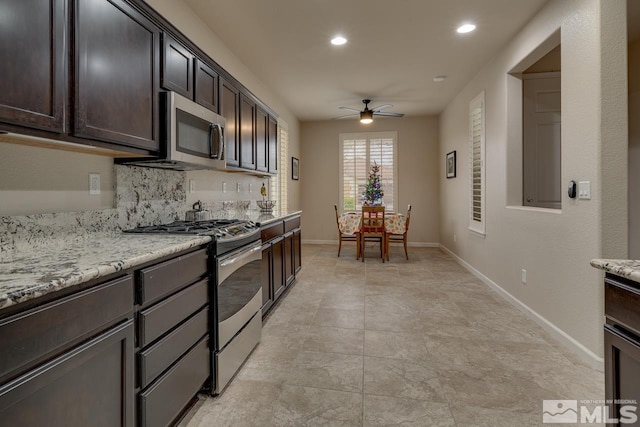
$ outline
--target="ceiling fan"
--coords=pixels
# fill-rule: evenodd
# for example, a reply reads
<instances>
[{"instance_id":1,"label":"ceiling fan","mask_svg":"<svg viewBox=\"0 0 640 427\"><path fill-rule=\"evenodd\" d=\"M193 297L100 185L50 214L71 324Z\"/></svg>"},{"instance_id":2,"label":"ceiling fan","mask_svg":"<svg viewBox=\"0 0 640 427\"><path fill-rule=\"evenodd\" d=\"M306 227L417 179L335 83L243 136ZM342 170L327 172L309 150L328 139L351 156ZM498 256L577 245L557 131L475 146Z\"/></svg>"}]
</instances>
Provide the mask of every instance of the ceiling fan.
<instances>
[{"instance_id":1,"label":"ceiling fan","mask_svg":"<svg viewBox=\"0 0 640 427\"><path fill-rule=\"evenodd\" d=\"M342 116L336 117L333 119L341 119L355 117L360 117L360 122L364 124L368 124L373 122L373 116L398 117L402 117L405 115L401 113L397 113L381 112L383 110L394 106L390 104L386 104L382 105L369 109L368 104L372 101L369 99L363 99L362 101L365 105L365 109L361 111L353 108L341 106L340 109L355 111L357 113L353 113Z\"/></svg>"}]
</instances>

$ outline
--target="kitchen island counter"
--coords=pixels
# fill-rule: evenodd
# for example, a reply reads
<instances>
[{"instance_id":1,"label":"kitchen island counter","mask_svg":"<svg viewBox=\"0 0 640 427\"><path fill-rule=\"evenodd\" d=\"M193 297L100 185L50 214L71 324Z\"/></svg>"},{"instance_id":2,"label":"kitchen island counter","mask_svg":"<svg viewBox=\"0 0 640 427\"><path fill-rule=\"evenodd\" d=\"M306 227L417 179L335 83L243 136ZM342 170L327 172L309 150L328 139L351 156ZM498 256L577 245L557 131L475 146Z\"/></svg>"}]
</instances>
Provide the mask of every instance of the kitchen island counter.
<instances>
[{"instance_id":1,"label":"kitchen island counter","mask_svg":"<svg viewBox=\"0 0 640 427\"><path fill-rule=\"evenodd\" d=\"M212 239L208 236L162 235L113 233L113 234L96 234L90 237L79 238L75 241L67 236L49 239L46 243L27 248L18 249L2 252L0 256L0 311L10 306L23 303L49 294L122 271L138 265L209 243Z\"/></svg>"},{"instance_id":2,"label":"kitchen island counter","mask_svg":"<svg viewBox=\"0 0 640 427\"><path fill-rule=\"evenodd\" d=\"M606 272L638 282L640 282L640 260L616 259L592 259L591 265Z\"/></svg>"},{"instance_id":3,"label":"kitchen island counter","mask_svg":"<svg viewBox=\"0 0 640 427\"><path fill-rule=\"evenodd\" d=\"M247 220L255 222L259 226L264 226L277 221L283 220L289 217L299 215L303 212L300 210L294 210L280 211L275 209L270 213L266 213L259 210L249 210L245 211L231 210L226 211L224 210L215 211L211 213L211 218L222 219L230 219Z\"/></svg>"}]
</instances>

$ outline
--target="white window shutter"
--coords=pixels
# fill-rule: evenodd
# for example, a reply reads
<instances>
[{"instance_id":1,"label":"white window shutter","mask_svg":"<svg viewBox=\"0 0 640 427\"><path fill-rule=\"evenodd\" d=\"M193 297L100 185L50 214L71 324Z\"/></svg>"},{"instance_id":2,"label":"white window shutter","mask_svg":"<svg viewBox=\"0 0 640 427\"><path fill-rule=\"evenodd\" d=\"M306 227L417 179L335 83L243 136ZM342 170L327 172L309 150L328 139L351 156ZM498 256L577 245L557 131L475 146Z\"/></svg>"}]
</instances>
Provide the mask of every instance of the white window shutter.
<instances>
[{"instance_id":1,"label":"white window shutter","mask_svg":"<svg viewBox=\"0 0 640 427\"><path fill-rule=\"evenodd\" d=\"M485 231L485 98L484 91L470 102L469 113L469 162L470 166L469 175L470 199L470 230L484 235Z\"/></svg>"}]
</instances>

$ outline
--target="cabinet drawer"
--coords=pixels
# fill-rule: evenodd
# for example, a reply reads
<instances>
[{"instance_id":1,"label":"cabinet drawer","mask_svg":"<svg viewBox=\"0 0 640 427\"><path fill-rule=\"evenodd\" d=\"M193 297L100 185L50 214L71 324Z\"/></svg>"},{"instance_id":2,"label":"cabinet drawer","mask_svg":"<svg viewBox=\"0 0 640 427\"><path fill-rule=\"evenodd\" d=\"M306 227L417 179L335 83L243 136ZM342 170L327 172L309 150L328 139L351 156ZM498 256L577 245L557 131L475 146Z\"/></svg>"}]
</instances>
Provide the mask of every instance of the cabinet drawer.
<instances>
[{"instance_id":1,"label":"cabinet drawer","mask_svg":"<svg viewBox=\"0 0 640 427\"><path fill-rule=\"evenodd\" d=\"M261 229L261 238L263 243L267 242L283 234L284 234L284 223L281 221L274 224L266 226Z\"/></svg>"},{"instance_id":2,"label":"cabinet drawer","mask_svg":"<svg viewBox=\"0 0 640 427\"><path fill-rule=\"evenodd\" d=\"M285 219L284 224L285 229L284 232L286 233L300 227L301 221L300 215L296 217L290 218L289 219Z\"/></svg>"},{"instance_id":3,"label":"cabinet drawer","mask_svg":"<svg viewBox=\"0 0 640 427\"><path fill-rule=\"evenodd\" d=\"M142 426L165 426L171 424L188 403L197 393L209 376L209 356L208 341L206 336L172 368L155 382L146 390L140 394L140 417Z\"/></svg>"},{"instance_id":4,"label":"cabinet drawer","mask_svg":"<svg viewBox=\"0 0 640 427\"><path fill-rule=\"evenodd\" d=\"M640 335L640 310L637 308L640 307L640 290L620 281L608 277L605 280L605 315L609 318L633 330L636 334Z\"/></svg>"},{"instance_id":5,"label":"cabinet drawer","mask_svg":"<svg viewBox=\"0 0 640 427\"><path fill-rule=\"evenodd\" d=\"M62 351L117 322L132 316L133 304L133 281L131 275L112 281L2 320L0 324L0 340L3 350L0 359L0 380L15 370L32 366L47 357Z\"/></svg>"},{"instance_id":6,"label":"cabinet drawer","mask_svg":"<svg viewBox=\"0 0 640 427\"><path fill-rule=\"evenodd\" d=\"M139 304L144 305L154 301L175 291L195 281L203 276L207 273L207 253L206 249L202 249L153 266L139 271Z\"/></svg>"},{"instance_id":7,"label":"cabinet drawer","mask_svg":"<svg viewBox=\"0 0 640 427\"><path fill-rule=\"evenodd\" d=\"M208 303L208 280L205 279L189 287L151 307L140 312L139 319L139 341L141 348L150 343L181 322L204 305Z\"/></svg>"},{"instance_id":8,"label":"cabinet drawer","mask_svg":"<svg viewBox=\"0 0 640 427\"><path fill-rule=\"evenodd\" d=\"M208 329L208 321L209 309L205 308L166 336L157 343L139 354L140 387L144 388L157 376L167 368L175 361L189 348L207 333Z\"/></svg>"}]
</instances>

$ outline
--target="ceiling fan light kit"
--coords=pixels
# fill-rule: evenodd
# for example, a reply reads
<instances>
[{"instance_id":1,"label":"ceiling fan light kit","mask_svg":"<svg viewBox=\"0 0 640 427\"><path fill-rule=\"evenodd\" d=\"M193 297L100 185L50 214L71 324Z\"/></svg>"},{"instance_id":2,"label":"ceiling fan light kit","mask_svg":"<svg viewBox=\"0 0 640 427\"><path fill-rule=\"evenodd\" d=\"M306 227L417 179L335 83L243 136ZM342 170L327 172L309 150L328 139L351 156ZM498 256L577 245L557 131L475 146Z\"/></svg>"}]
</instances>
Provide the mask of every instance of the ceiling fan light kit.
<instances>
[{"instance_id":1,"label":"ceiling fan light kit","mask_svg":"<svg viewBox=\"0 0 640 427\"><path fill-rule=\"evenodd\" d=\"M365 124L369 124L373 122L373 116L398 117L402 117L405 115L401 113L396 113L382 112L382 110L393 107L393 105L389 104L380 105L380 106L369 109L368 104L372 101L369 99L365 99L361 101L365 104L365 108L361 111L353 108L347 107L339 107L340 109L344 109L356 112L342 116L336 117L333 119L342 119L346 118L359 117L361 123Z\"/></svg>"}]
</instances>

